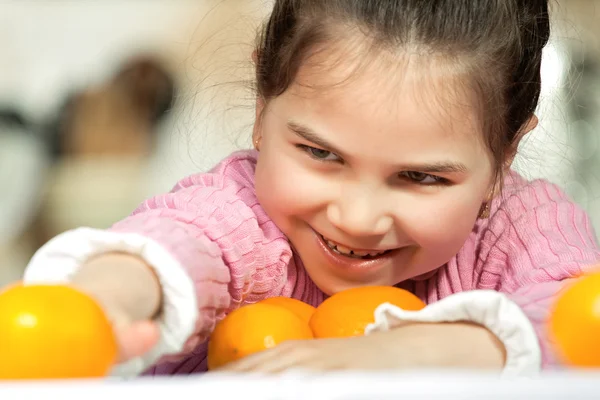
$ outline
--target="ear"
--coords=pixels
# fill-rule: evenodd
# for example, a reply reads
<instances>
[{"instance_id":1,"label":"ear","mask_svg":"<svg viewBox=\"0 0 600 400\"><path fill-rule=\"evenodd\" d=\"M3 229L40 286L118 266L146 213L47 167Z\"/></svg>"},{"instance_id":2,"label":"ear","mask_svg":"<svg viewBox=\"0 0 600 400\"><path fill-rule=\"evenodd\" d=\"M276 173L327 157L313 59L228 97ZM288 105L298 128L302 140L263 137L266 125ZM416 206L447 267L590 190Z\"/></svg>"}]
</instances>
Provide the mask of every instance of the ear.
<instances>
[{"instance_id":1,"label":"ear","mask_svg":"<svg viewBox=\"0 0 600 400\"><path fill-rule=\"evenodd\" d=\"M538 117L534 114L532 114L532 115L522 128L521 131L522 132L521 137L530 132L537 127L537 126L539 122Z\"/></svg>"},{"instance_id":2,"label":"ear","mask_svg":"<svg viewBox=\"0 0 600 400\"><path fill-rule=\"evenodd\" d=\"M539 121L536 115L532 114L530 118L524 123L522 127L516 135L511 145L506 154L505 161L505 169L510 168L516 156L518 150L518 146L523 138L534 129L538 126Z\"/></svg>"}]
</instances>

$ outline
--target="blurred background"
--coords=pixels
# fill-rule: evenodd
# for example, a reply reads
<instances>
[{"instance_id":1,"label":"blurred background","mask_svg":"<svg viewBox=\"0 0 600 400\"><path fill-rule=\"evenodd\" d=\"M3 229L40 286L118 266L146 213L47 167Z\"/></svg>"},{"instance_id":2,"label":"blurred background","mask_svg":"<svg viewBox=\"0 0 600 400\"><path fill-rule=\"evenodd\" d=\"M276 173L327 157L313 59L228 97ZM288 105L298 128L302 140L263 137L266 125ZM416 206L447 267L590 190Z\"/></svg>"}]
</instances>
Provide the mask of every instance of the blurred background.
<instances>
[{"instance_id":1,"label":"blurred background","mask_svg":"<svg viewBox=\"0 0 600 400\"><path fill-rule=\"evenodd\" d=\"M250 57L257 29L270 7L270 0L196 0L10 1L0 1L0 221L0 285L19 279L34 250L59 233L78 226L107 227L133 210L144 198L168 190L183 176L209 168L233 150L249 147L253 114L252 69ZM514 168L529 178L544 177L562 186L592 217L597 233L600 229L600 0L564 0L553 2L554 31L551 43L546 50L543 69L543 93L539 109L540 125L524 142Z\"/></svg>"}]
</instances>

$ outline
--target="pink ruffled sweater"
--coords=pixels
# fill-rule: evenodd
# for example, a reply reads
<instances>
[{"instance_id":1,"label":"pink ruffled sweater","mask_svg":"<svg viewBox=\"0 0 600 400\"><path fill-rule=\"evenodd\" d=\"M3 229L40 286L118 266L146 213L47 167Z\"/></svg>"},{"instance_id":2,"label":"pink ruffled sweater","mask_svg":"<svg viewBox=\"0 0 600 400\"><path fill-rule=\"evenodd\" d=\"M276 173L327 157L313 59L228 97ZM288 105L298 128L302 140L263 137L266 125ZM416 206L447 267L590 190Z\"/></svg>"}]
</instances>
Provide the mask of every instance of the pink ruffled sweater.
<instances>
[{"instance_id":1,"label":"pink ruffled sweater","mask_svg":"<svg viewBox=\"0 0 600 400\"><path fill-rule=\"evenodd\" d=\"M289 241L261 208L254 189L254 175L257 152L244 151L232 154L209 172L190 176L179 182L170 193L158 196L144 202L132 215L111 227L114 232L141 234L158 242L182 264L195 284L199 314L195 332L186 345L185 356L175 361L164 361L152 367L146 374L185 374L206 371L206 340L218 320L234 308L272 296L286 296L302 300L317 307L326 297L315 285L307 274L299 257L291 248ZM428 304L457 292L484 289L502 292L522 308L536 330L541 345L544 367L556 363L551 350L545 324L550 306L557 293L569 279L579 276L600 260L600 254L593 229L585 212L571 201L559 188L543 180L528 182L513 172L506 180L503 194L492 203L490 218L478 220L462 249L427 280L402 282L400 286L413 292Z\"/></svg>"}]
</instances>

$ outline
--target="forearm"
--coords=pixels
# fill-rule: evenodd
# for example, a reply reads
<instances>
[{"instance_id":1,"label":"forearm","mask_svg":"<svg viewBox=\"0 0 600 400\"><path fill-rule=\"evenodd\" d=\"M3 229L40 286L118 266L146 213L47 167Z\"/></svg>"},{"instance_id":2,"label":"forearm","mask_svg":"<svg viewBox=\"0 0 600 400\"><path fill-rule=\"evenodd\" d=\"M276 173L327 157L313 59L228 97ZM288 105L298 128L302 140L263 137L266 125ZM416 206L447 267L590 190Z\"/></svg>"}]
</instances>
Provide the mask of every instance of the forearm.
<instances>
[{"instance_id":1,"label":"forearm","mask_svg":"<svg viewBox=\"0 0 600 400\"><path fill-rule=\"evenodd\" d=\"M110 309L117 308L133 321L153 318L157 316L161 309L162 295L161 287L158 279L152 268L142 259L138 256L115 252L101 255L92 258L81 266L70 280L73 285L95 297L101 304Z\"/></svg>"},{"instance_id":2,"label":"forearm","mask_svg":"<svg viewBox=\"0 0 600 400\"><path fill-rule=\"evenodd\" d=\"M521 308L502 294L495 291L478 290L457 293L431 304L419 311L406 311L389 304L382 304L375 313L375 323L367 327L366 332L371 333L394 330L406 337L406 345L427 351L423 355L416 351L417 363L428 367L445 366L467 368L501 368L502 376L536 376L540 369L540 347L532 324ZM401 343L401 336L397 336L396 341Z\"/></svg>"},{"instance_id":3,"label":"forearm","mask_svg":"<svg viewBox=\"0 0 600 400\"><path fill-rule=\"evenodd\" d=\"M470 323L456 322L454 323L411 323L390 331L392 335L396 335L400 341L409 339L415 342L414 347L417 364L423 367L429 367L481 369L502 370L505 364L506 356L506 351L503 345L495 335L483 326Z\"/></svg>"}]
</instances>

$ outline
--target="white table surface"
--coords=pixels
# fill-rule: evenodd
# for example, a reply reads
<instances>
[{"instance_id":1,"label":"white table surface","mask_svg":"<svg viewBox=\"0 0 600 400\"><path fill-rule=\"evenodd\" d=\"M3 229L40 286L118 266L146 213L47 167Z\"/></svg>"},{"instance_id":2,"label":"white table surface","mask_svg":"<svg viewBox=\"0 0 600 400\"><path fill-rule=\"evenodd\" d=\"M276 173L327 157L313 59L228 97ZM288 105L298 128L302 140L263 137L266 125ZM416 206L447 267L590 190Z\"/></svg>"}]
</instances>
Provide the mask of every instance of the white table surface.
<instances>
[{"instance_id":1,"label":"white table surface","mask_svg":"<svg viewBox=\"0 0 600 400\"><path fill-rule=\"evenodd\" d=\"M129 382L88 381L72 382L0 384L0 399L59 399L63 400L78 399L127 399L157 397L162 399L169 398L269 400L273 399L308 400L333 399L371 400L400 399L509 399L513 400L552 399L600 399L600 373L552 373L533 379L507 380L483 374L471 373L414 372L399 374L350 373L336 374L303 374L291 373L275 378L251 376L239 377L210 375L175 378L140 378Z\"/></svg>"}]
</instances>

